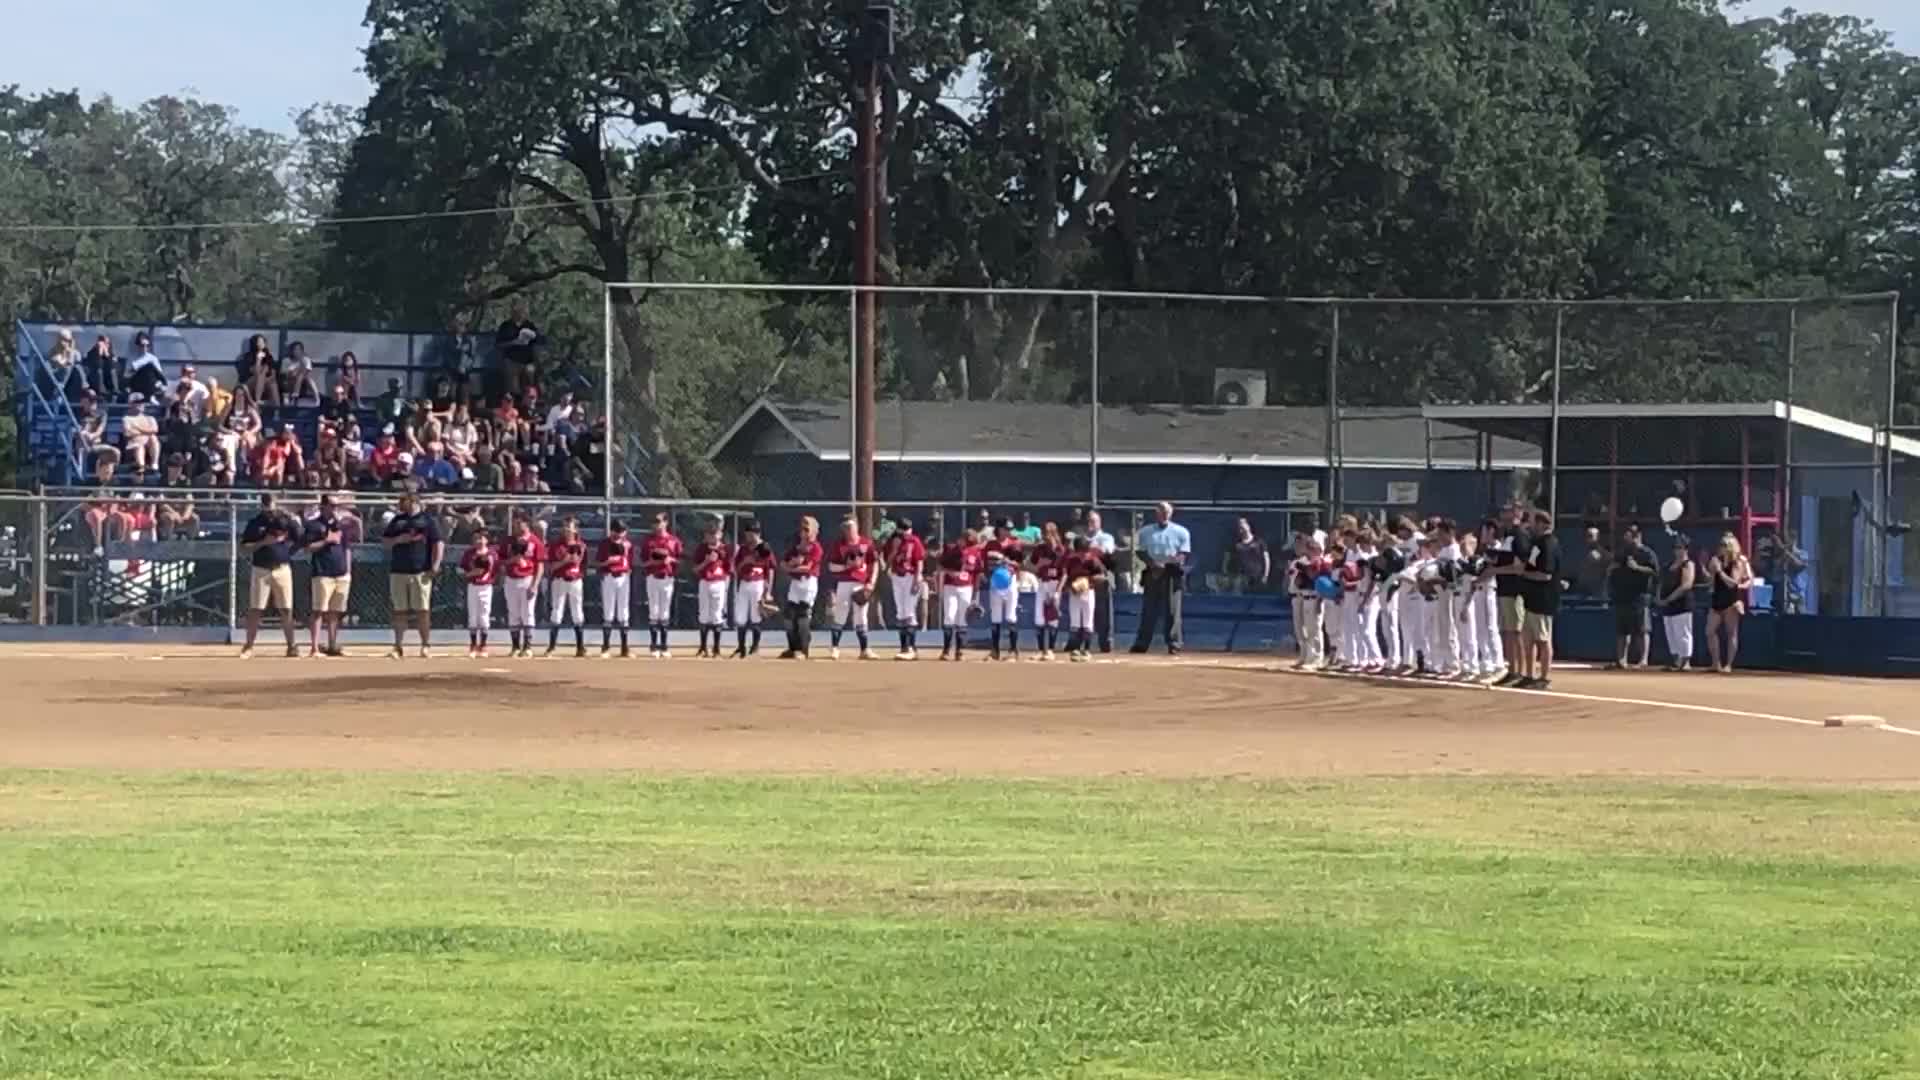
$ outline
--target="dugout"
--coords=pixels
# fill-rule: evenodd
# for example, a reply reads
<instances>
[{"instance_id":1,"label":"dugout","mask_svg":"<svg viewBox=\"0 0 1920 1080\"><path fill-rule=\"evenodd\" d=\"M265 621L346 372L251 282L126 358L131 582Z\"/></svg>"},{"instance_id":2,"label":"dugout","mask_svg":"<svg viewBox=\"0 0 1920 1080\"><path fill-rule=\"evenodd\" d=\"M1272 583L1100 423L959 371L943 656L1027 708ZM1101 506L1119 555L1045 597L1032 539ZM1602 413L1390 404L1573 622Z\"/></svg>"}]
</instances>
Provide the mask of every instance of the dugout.
<instances>
[{"instance_id":1,"label":"dugout","mask_svg":"<svg viewBox=\"0 0 1920 1080\"><path fill-rule=\"evenodd\" d=\"M1629 521L1657 536L1662 530L1657 508L1668 497L1680 497L1687 510L1677 525L1701 549L1731 530L1755 560L1757 573L1783 589L1778 607L1795 614L1920 616L1920 592L1908 584L1920 578L1920 546L1888 525L1920 518L1912 483L1889 483L1889 478L1911 476L1920 455L1920 441L1782 401L1727 404L1535 404L1426 406L1422 413L1437 422L1535 446L1544 463L1559 533L1571 557L1583 549L1581 531L1597 526L1609 547ZM1789 560L1784 539L1800 554Z\"/></svg>"}]
</instances>

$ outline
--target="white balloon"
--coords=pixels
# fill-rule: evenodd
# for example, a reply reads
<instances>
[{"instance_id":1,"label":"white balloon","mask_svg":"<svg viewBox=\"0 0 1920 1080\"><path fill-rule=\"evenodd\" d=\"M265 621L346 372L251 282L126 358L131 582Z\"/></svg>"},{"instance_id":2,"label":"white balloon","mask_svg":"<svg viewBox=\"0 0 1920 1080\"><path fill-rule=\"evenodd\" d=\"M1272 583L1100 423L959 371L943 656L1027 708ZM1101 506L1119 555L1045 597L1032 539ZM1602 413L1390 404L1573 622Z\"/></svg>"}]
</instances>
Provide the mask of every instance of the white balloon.
<instances>
[{"instance_id":1,"label":"white balloon","mask_svg":"<svg viewBox=\"0 0 1920 1080\"><path fill-rule=\"evenodd\" d=\"M1684 512L1684 505L1681 500L1676 497L1669 497L1661 504L1659 512L1662 522L1670 524L1679 519Z\"/></svg>"}]
</instances>

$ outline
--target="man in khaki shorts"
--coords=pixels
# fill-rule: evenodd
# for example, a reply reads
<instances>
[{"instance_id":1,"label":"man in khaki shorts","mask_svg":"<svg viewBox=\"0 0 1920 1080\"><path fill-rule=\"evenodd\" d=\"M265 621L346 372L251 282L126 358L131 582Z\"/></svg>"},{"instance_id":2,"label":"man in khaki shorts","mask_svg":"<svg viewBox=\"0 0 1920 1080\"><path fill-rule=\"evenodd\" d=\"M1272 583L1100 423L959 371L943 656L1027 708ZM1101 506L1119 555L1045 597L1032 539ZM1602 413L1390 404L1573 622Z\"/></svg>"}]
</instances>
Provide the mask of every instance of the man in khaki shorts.
<instances>
[{"instance_id":1,"label":"man in khaki shorts","mask_svg":"<svg viewBox=\"0 0 1920 1080\"><path fill-rule=\"evenodd\" d=\"M1547 690L1551 687L1554 623L1560 605L1563 570L1559 544L1553 533L1553 520L1547 511L1534 511L1531 524L1531 543L1523 569L1525 615L1522 628L1522 650L1528 665L1528 678L1514 684L1517 689Z\"/></svg>"},{"instance_id":2,"label":"man in khaki shorts","mask_svg":"<svg viewBox=\"0 0 1920 1080\"><path fill-rule=\"evenodd\" d=\"M337 506L332 494L322 494L318 514L306 524L303 543L312 560L311 596L310 656L343 656L339 643L339 630L347 606L351 585L351 549L346 542ZM324 624L327 631L327 647L321 647L321 629Z\"/></svg>"},{"instance_id":3,"label":"man in khaki shorts","mask_svg":"<svg viewBox=\"0 0 1920 1080\"><path fill-rule=\"evenodd\" d=\"M264 612L270 608L278 613L285 636L287 656L296 656L291 564L295 539L299 534L299 524L277 508L272 492L260 496L260 510L245 526L240 539L240 547L249 557L251 568L244 643L241 658L251 658Z\"/></svg>"},{"instance_id":4,"label":"man in khaki shorts","mask_svg":"<svg viewBox=\"0 0 1920 1080\"><path fill-rule=\"evenodd\" d=\"M444 543L437 520L422 508L416 489L410 484L400 498L398 511L383 530L383 542L388 551L390 595L393 614L394 647L389 655L397 660L403 656L405 632L410 623L418 632L421 658L430 657L431 607L432 582L439 569L444 553Z\"/></svg>"}]
</instances>

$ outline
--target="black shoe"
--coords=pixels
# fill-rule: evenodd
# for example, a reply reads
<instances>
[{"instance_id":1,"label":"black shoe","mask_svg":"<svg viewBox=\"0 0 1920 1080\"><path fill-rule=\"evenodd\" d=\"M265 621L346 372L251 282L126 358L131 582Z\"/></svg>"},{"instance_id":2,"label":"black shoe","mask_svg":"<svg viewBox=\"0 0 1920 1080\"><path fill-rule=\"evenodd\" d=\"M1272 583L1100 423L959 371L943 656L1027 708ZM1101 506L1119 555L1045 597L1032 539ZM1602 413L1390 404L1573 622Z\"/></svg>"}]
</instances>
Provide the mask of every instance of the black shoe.
<instances>
[{"instance_id":1,"label":"black shoe","mask_svg":"<svg viewBox=\"0 0 1920 1080\"><path fill-rule=\"evenodd\" d=\"M1168 648L1168 656L1179 656L1182 652L1182 647L1178 645L1170 645Z\"/></svg>"},{"instance_id":2,"label":"black shoe","mask_svg":"<svg viewBox=\"0 0 1920 1080\"><path fill-rule=\"evenodd\" d=\"M1495 688L1514 688L1523 682L1528 681L1527 677L1516 672L1511 673L1492 684Z\"/></svg>"},{"instance_id":3,"label":"black shoe","mask_svg":"<svg viewBox=\"0 0 1920 1080\"><path fill-rule=\"evenodd\" d=\"M747 658L747 651L743 646L735 650L730 654L730 658L739 659Z\"/></svg>"},{"instance_id":4,"label":"black shoe","mask_svg":"<svg viewBox=\"0 0 1920 1080\"><path fill-rule=\"evenodd\" d=\"M1129 648L1129 653L1134 654L1141 655L1145 654L1149 651L1148 646L1142 645L1136 645Z\"/></svg>"},{"instance_id":5,"label":"black shoe","mask_svg":"<svg viewBox=\"0 0 1920 1080\"><path fill-rule=\"evenodd\" d=\"M789 660L797 658L798 654L795 650L788 649L783 651L779 655L778 659Z\"/></svg>"},{"instance_id":6,"label":"black shoe","mask_svg":"<svg viewBox=\"0 0 1920 1080\"><path fill-rule=\"evenodd\" d=\"M1547 691L1551 689L1551 680L1542 678L1531 679L1531 684L1527 689L1538 691Z\"/></svg>"}]
</instances>

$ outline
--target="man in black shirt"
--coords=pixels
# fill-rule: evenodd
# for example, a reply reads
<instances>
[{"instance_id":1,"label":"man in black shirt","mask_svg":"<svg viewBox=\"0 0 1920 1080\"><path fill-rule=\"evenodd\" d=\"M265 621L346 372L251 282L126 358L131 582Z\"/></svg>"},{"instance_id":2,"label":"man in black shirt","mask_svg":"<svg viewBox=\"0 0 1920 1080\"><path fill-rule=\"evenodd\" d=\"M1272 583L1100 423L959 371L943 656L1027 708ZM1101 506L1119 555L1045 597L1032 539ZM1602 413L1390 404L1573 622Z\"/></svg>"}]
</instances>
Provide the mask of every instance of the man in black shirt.
<instances>
[{"instance_id":1,"label":"man in black shirt","mask_svg":"<svg viewBox=\"0 0 1920 1080\"><path fill-rule=\"evenodd\" d=\"M1527 677L1514 685L1520 689L1546 690L1550 688L1552 661L1554 621L1559 608L1562 590L1560 545L1554 536L1552 516L1544 511L1536 511L1532 517L1531 542L1521 575L1523 582L1523 604L1526 612L1522 630L1522 657L1527 666Z\"/></svg>"},{"instance_id":2,"label":"man in black shirt","mask_svg":"<svg viewBox=\"0 0 1920 1080\"><path fill-rule=\"evenodd\" d=\"M545 343L534 323L530 320L525 299L516 297L512 303L510 318L502 323L496 333L496 349L505 370L508 393L517 395L527 386L538 381L537 348Z\"/></svg>"},{"instance_id":3,"label":"man in black shirt","mask_svg":"<svg viewBox=\"0 0 1920 1080\"><path fill-rule=\"evenodd\" d=\"M302 542L312 561L310 637L311 655L337 657L343 655L339 642L339 630L347 605L351 583L351 549L345 541L334 498L330 493L320 497L318 514L306 524ZM320 633L323 623L327 630L327 646L321 649Z\"/></svg>"},{"instance_id":4,"label":"man in black shirt","mask_svg":"<svg viewBox=\"0 0 1920 1080\"><path fill-rule=\"evenodd\" d=\"M241 549L249 555L251 566L249 601L241 659L251 658L264 611L270 606L279 614L289 656L297 656L294 616L291 599L293 546L299 533L299 524L277 508L273 493L262 493L260 500L260 510L246 525L240 540Z\"/></svg>"},{"instance_id":5,"label":"man in black shirt","mask_svg":"<svg viewBox=\"0 0 1920 1080\"><path fill-rule=\"evenodd\" d=\"M1608 577L1609 598L1614 614L1616 638L1616 661L1610 666L1612 670L1645 669L1649 655L1650 613L1651 595L1659 568L1656 556L1644 545L1638 525L1627 525Z\"/></svg>"},{"instance_id":6,"label":"man in black shirt","mask_svg":"<svg viewBox=\"0 0 1920 1080\"><path fill-rule=\"evenodd\" d=\"M1497 603L1497 626L1501 642L1503 657L1508 673L1495 685L1512 686L1525 678L1526 661L1522 653L1521 631L1524 623L1524 580L1520 575L1531 548L1531 535L1527 527L1529 512L1524 502L1516 501L1509 506L1508 519L1490 556L1494 568Z\"/></svg>"},{"instance_id":7,"label":"man in black shirt","mask_svg":"<svg viewBox=\"0 0 1920 1080\"><path fill-rule=\"evenodd\" d=\"M390 591L393 619L394 646L390 654L395 660L403 657L405 632L410 622L418 631L421 658L430 657L430 621L432 580L439 570L444 553L444 544L437 518L422 508L416 489L409 483L401 497L398 511L384 528L383 541L388 550Z\"/></svg>"}]
</instances>

